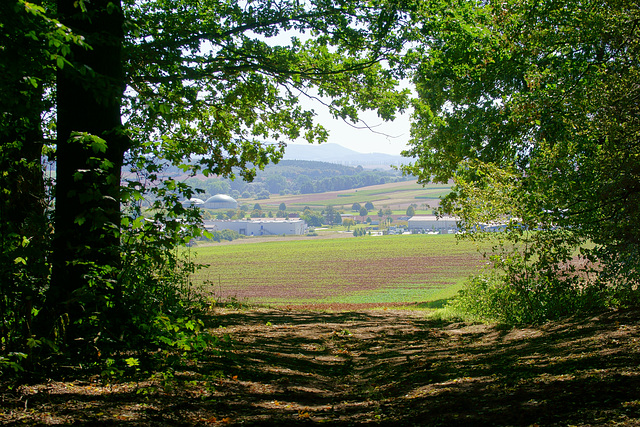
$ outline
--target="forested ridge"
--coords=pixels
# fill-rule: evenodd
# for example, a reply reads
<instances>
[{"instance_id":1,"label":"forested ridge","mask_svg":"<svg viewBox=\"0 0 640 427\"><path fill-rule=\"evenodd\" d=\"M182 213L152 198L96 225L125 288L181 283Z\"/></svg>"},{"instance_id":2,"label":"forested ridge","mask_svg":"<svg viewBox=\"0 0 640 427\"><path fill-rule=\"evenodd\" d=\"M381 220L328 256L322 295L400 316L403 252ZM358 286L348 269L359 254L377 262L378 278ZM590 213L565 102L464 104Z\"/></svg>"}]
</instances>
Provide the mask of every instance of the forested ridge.
<instances>
[{"instance_id":1,"label":"forested ridge","mask_svg":"<svg viewBox=\"0 0 640 427\"><path fill-rule=\"evenodd\" d=\"M352 189L381 184L406 180L411 178L393 170L367 169L360 167L343 166L335 163L293 160L282 160L276 164L269 165L256 173L256 177L249 183L245 181L211 177L207 178L201 177L188 178L183 181L194 188L202 188L207 195L224 194L229 194L235 197L253 197L266 198L270 194L309 194ZM177 167L167 171L168 176L181 173Z\"/></svg>"}]
</instances>

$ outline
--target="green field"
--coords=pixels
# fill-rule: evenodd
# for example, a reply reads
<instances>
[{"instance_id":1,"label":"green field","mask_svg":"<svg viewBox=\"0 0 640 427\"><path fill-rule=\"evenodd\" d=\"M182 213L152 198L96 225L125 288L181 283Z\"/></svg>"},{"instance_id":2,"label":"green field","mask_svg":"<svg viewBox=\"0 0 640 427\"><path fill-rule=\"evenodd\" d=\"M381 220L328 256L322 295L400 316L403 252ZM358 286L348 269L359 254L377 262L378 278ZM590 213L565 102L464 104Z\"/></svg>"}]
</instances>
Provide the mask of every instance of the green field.
<instances>
[{"instance_id":1,"label":"green field","mask_svg":"<svg viewBox=\"0 0 640 427\"><path fill-rule=\"evenodd\" d=\"M454 235L400 235L273 241L209 246L196 249L197 261L209 266L195 274L195 283L205 283L205 289L220 299L237 298L242 301L272 305L394 303L420 303L446 299L454 294L468 275L478 270L482 259L470 242L458 242Z\"/></svg>"},{"instance_id":2,"label":"green field","mask_svg":"<svg viewBox=\"0 0 640 427\"><path fill-rule=\"evenodd\" d=\"M271 195L270 199L260 200L259 204L265 208L276 209L280 203L285 203L288 209L301 209L305 206L320 209L330 205L338 208L343 207L348 210L353 203L365 204L367 202L373 202L376 211L386 205L393 210L404 211L411 204L421 205L425 203L437 204L436 200L451 192L451 185L435 184L430 184L423 186L415 181L405 181L376 185L357 189L298 195ZM256 203L254 199L248 200L240 199L239 203Z\"/></svg>"},{"instance_id":3,"label":"green field","mask_svg":"<svg viewBox=\"0 0 640 427\"><path fill-rule=\"evenodd\" d=\"M437 199L446 195L451 191L450 186L433 185L423 188L414 184L405 187L397 188L392 188L391 192L383 187L379 189L371 189L351 190L348 192L337 194L337 198L322 200L323 205L337 205L372 202L379 204L384 203L399 203L403 202L422 203L421 199Z\"/></svg>"}]
</instances>

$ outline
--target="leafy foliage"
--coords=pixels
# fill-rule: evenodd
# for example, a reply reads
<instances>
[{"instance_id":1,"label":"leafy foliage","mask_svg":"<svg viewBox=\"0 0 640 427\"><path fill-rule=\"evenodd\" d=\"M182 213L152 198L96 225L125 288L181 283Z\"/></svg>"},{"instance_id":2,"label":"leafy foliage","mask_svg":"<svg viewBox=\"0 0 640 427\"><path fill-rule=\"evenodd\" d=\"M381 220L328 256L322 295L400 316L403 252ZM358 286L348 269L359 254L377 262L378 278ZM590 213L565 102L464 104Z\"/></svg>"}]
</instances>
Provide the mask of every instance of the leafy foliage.
<instances>
[{"instance_id":1,"label":"leafy foliage","mask_svg":"<svg viewBox=\"0 0 640 427\"><path fill-rule=\"evenodd\" d=\"M422 182L455 180L456 186L443 205L444 211L459 216L468 236L484 239L483 229L502 230L495 237L494 266L501 272L488 281L479 277L471 285L478 292L495 287L491 294L507 298L494 305L506 310L508 298L531 311L527 317L508 316L513 319L539 320L568 314L584 304L574 299L597 292L601 304L619 304L622 300L637 302L638 278L638 207L640 199L637 134L640 128L637 112L639 53L637 21L640 11L634 2L549 1L542 3L531 1L486 2L480 5L460 1L452 8L435 5L417 18L425 53L416 70L415 80L420 99L415 102L417 120L414 126L412 146L405 154L419 159L406 170L420 177Z\"/></svg>"},{"instance_id":2,"label":"leafy foliage","mask_svg":"<svg viewBox=\"0 0 640 427\"><path fill-rule=\"evenodd\" d=\"M321 227L325 220L324 216L319 212L315 212L307 208L303 212L299 217L306 222L310 227Z\"/></svg>"},{"instance_id":3,"label":"leafy foliage","mask_svg":"<svg viewBox=\"0 0 640 427\"><path fill-rule=\"evenodd\" d=\"M189 185L166 176L167 168L179 168L183 173L251 180L259 170L281 158L285 141L302 137L311 142L326 140L327 131L314 122L314 112L300 107L300 98L322 98L336 117L356 121L359 109L375 110L385 120L407 105L407 91L396 91L399 75L389 68L402 45L397 12L393 4L343 1L251 0L246 2L177 0L42 2L37 5L21 0L11 0L0 5L2 91L0 133L1 231L0 364L17 368L24 359L33 367L45 360L53 363L78 353L81 359L99 360L146 342L191 352L208 346L192 313L202 302L187 278L197 267L180 248L200 233L200 212L186 209L178 202L197 193ZM55 185L48 188L42 176L45 150L55 161ZM117 369L136 369L135 359L127 358ZM55 203L48 204L47 189L55 195Z\"/></svg>"},{"instance_id":4,"label":"leafy foliage","mask_svg":"<svg viewBox=\"0 0 640 427\"><path fill-rule=\"evenodd\" d=\"M217 242L222 242L220 241L224 240L230 241L238 239L242 237L243 236L233 230L215 230L210 233L211 235L211 239Z\"/></svg>"}]
</instances>

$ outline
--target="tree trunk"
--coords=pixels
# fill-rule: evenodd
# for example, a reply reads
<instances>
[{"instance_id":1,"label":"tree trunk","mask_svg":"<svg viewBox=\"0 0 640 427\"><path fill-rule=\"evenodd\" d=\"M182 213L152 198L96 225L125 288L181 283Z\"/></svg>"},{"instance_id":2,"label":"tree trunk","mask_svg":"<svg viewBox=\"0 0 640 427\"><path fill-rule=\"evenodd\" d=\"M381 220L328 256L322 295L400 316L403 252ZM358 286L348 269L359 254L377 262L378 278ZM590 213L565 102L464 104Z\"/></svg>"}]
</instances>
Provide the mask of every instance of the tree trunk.
<instances>
[{"instance_id":1,"label":"tree trunk","mask_svg":"<svg viewBox=\"0 0 640 427\"><path fill-rule=\"evenodd\" d=\"M115 293L107 287L100 289L100 284L92 283L91 277L99 266L119 267L120 181L123 157L128 141L122 130L120 110L124 86L122 63L123 19L120 1L96 0L81 2L73 0L58 0L58 9L62 22L84 37L92 49L72 48L71 61L75 67L66 66L58 70L57 83L57 129L55 226L52 263L53 267L51 288L48 297L55 316L70 325L86 312L100 310L97 294ZM106 142L106 150L98 141L92 137L98 137ZM80 10L81 3L87 8L84 12Z\"/></svg>"}]
</instances>

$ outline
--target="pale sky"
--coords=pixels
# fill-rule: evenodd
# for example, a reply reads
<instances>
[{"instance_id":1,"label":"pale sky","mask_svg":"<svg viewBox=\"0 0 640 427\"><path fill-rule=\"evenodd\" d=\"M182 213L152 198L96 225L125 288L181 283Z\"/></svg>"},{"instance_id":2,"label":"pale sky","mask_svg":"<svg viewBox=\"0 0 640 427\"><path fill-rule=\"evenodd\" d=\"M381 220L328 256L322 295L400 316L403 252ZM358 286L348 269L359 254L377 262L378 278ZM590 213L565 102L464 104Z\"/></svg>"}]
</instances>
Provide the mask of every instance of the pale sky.
<instances>
[{"instance_id":1,"label":"pale sky","mask_svg":"<svg viewBox=\"0 0 640 427\"><path fill-rule=\"evenodd\" d=\"M399 155L402 150L406 149L410 136L409 111L398 117L392 122L385 122L373 112L367 112L361 113L361 117L375 132L365 127L362 123L352 126L342 120L335 120L323 105L314 103L313 105L309 104L317 113L316 120L329 131L328 143L335 143L352 150L362 153L381 153ZM308 144L303 140L294 142L294 144Z\"/></svg>"},{"instance_id":2,"label":"pale sky","mask_svg":"<svg viewBox=\"0 0 640 427\"><path fill-rule=\"evenodd\" d=\"M375 112L361 112L359 117L376 132L366 128L364 123L350 125L341 120L334 120L327 107L318 102L314 102L300 95L300 102L305 108L315 110L317 115L314 119L329 131L328 143L335 143L352 150L362 153L381 153L399 155L401 151L407 148L407 144L410 138L410 111L406 111L403 115L399 115L393 122L385 122L377 116ZM280 35L266 40L270 43L288 45L293 35L303 40L310 36L292 31L284 31ZM289 144L309 144L301 138L299 141L287 142ZM411 87L410 83L401 81L400 88Z\"/></svg>"}]
</instances>

